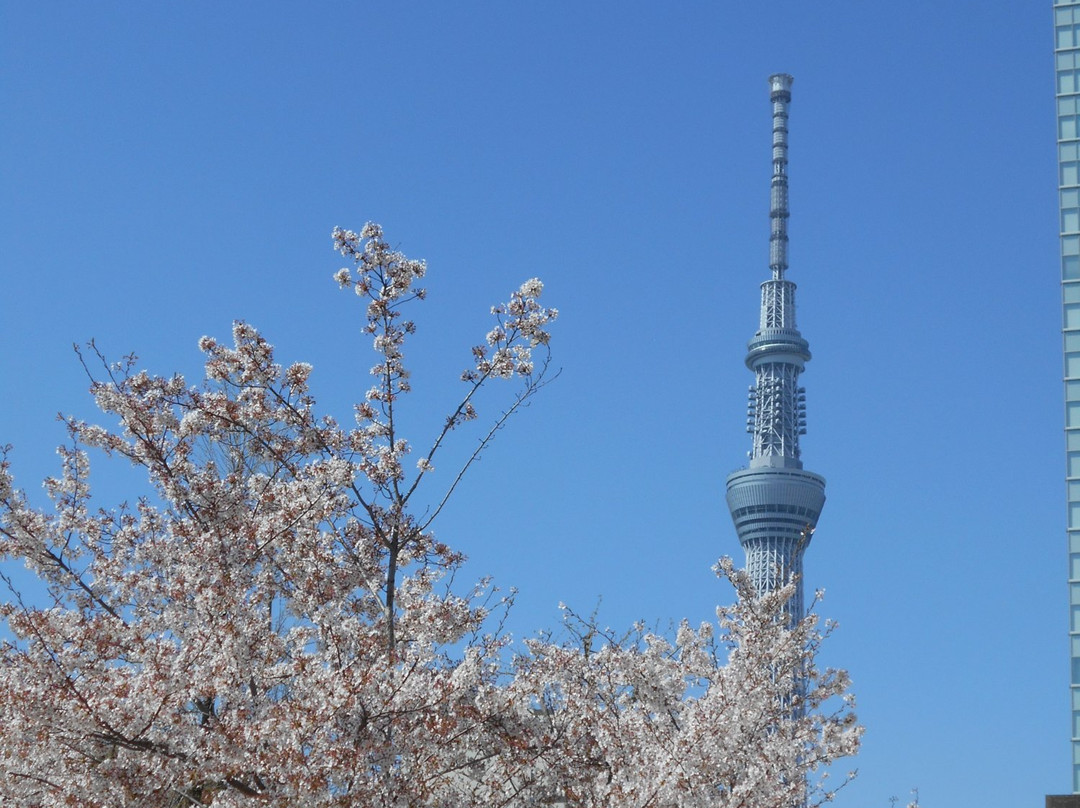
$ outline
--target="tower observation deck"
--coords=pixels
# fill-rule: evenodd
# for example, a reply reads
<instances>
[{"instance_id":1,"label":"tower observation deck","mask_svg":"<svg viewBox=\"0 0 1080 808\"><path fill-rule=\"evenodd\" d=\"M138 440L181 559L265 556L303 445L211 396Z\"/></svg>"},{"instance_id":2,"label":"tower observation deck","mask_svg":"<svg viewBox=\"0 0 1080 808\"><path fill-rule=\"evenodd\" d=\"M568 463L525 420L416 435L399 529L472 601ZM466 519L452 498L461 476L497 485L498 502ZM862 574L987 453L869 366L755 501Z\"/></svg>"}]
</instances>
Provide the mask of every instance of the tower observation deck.
<instances>
[{"instance_id":1,"label":"tower observation deck","mask_svg":"<svg viewBox=\"0 0 1080 808\"><path fill-rule=\"evenodd\" d=\"M728 476L726 498L740 542L746 552L746 568L758 593L779 589L793 574L797 580L797 591L787 610L794 620L803 615L802 558L825 502L825 478L803 469L798 438L806 433L805 392L798 379L811 355L807 343L795 326L795 284L785 279L787 264L788 177L788 108L791 98L792 76L778 73L769 78L773 112L770 257L771 278L761 285L760 326L748 344L746 366L754 373L755 383L749 388L747 430L753 437L748 467Z\"/></svg>"}]
</instances>

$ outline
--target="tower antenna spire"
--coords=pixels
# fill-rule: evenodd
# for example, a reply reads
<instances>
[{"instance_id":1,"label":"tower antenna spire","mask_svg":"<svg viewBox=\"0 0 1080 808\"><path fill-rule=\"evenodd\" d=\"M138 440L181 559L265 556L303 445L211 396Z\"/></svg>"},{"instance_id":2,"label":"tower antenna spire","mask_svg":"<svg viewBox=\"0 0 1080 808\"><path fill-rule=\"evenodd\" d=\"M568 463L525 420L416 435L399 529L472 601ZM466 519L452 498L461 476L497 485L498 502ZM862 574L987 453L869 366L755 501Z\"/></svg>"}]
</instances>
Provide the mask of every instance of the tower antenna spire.
<instances>
[{"instance_id":1,"label":"tower antenna spire","mask_svg":"<svg viewBox=\"0 0 1080 808\"><path fill-rule=\"evenodd\" d=\"M780 72L769 77L772 112L772 176L770 198L770 279L761 284L760 327L747 345L746 366L754 373L755 382L749 389L747 431L753 436L749 467L727 477L727 502L741 543L746 552L748 572L759 594L776 589L795 577L798 590L788 607L792 620L803 615L802 556L812 536L825 501L825 478L803 469L799 438L806 433L806 395L798 380L811 356L808 344L797 329L795 318L795 284L785 279L788 257L788 109L791 99L792 76Z\"/></svg>"},{"instance_id":2,"label":"tower antenna spire","mask_svg":"<svg viewBox=\"0 0 1080 808\"><path fill-rule=\"evenodd\" d=\"M788 105L791 100L792 75L779 73L770 76L770 97L773 105L772 174L770 209L771 232L770 239L770 266L774 280L782 280L787 266L788 183L787 178L788 146L787 139Z\"/></svg>"}]
</instances>

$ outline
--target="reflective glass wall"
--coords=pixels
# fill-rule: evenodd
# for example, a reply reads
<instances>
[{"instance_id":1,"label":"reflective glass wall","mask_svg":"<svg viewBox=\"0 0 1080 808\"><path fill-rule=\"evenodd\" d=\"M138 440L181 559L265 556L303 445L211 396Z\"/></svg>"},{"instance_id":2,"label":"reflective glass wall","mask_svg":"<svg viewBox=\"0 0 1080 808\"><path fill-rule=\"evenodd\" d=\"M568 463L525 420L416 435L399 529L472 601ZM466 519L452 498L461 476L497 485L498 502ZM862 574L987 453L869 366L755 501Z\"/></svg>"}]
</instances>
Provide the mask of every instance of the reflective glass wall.
<instances>
[{"instance_id":1,"label":"reflective glass wall","mask_svg":"<svg viewBox=\"0 0 1080 808\"><path fill-rule=\"evenodd\" d=\"M1065 394L1067 520L1069 563L1070 630L1073 791L1080 794L1080 167L1080 18L1080 0L1055 0L1055 52L1062 290Z\"/></svg>"}]
</instances>

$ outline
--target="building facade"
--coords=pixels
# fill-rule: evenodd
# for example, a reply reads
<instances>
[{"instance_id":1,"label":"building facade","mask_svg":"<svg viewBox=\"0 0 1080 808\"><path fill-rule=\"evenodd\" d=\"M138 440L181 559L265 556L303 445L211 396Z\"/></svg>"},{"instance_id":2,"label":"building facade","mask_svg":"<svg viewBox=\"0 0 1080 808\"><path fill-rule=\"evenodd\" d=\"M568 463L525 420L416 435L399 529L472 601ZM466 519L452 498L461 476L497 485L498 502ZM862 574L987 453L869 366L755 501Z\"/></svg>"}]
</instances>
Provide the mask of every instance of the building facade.
<instances>
[{"instance_id":1,"label":"building facade","mask_svg":"<svg viewBox=\"0 0 1080 808\"><path fill-rule=\"evenodd\" d=\"M1057 129L1059 176L1060 234L1063 317L1064 368L1068 561L1070 616L1072 783L1073 793L1080 793L1080 0L1055 0L1055 52Z\"/></svg>"},{"instance_id":2,"label":"building facade","mask_svg":"<svg viewBox=\"0 0 1080 808\"><path fill-rule=\"evenodd\" d=\"M802 559L825 501L825 479L803 468L798 438L806 432L805 393L798 380L811 354L795 323L795 284L787 280L788 160L788 109L791 99L792 76L778 73L769 78L773 120L770 210L770 278L761 284L760 327L749 342L746 363L756 380L749 388L747 430L753 437L748 468L733 472L727 479L727 502L740 542L746 553L746 568L758 592L773 590L795 575L798 590L788 606L792 620L803 616Z\"/></svg>"}]
</instances>

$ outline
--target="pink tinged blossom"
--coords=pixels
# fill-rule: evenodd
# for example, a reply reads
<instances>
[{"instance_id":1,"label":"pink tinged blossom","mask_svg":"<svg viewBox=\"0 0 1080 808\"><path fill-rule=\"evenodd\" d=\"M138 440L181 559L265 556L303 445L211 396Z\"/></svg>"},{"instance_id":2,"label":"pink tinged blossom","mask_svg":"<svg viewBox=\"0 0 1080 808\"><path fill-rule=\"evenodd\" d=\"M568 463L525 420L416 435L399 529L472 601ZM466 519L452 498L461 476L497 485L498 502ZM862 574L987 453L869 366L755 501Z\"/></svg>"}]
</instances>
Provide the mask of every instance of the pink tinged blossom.
<instances>
[{"instance_id":1,"label":"pink tinged blossom","mask_svg":"<svg viewBox=\"0 0 1080 808\"><path fill-rule=\"evenodd\" d=\"M287 384L296 389L303 390L307 388L307 381L313 369L309 363L298 362L291 365L285 372L285 380Z\"/></svg>"}]
</instances>

